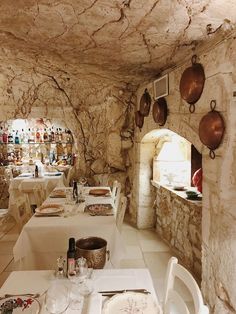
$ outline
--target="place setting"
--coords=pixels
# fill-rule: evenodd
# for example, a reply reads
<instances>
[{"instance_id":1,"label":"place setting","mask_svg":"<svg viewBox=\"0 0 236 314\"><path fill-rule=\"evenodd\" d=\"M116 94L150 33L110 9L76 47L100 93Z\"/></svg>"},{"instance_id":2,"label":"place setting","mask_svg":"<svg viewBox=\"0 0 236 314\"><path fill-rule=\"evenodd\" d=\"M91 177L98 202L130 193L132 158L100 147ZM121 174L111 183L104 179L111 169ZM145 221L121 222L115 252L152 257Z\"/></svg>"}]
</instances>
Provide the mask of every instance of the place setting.
<instances>
[{"instance_id":1,"label":"place setting","mask_svg":"<svg viewBox=\"0 0 236 314\"><path fill-rule=\"evenodd\" d=\"M63 214L64 210L64 206L60 204L52 203L48 204L46 204L42 205L38 208L35 209L35 213L34 217L59 217Z\"/></svg>"}]
</instances>

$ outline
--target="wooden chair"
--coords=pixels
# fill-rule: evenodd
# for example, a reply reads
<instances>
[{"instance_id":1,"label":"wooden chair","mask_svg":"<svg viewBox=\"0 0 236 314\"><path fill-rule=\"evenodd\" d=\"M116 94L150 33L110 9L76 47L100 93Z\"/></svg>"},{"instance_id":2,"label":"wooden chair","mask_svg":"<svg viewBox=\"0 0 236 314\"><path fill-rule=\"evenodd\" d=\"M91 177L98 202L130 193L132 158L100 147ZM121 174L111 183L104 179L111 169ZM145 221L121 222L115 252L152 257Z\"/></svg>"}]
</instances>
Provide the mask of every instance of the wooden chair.
<instances>
[{"instance_id":1,"label":"wooden chair","mask_svg":"<svg viewBox=\"0 0 236 314\"><path fill-rule=\"evenodd\" d=\"M119 231L121 232L123 222L124 218L127 205L127 197L125 197L125 196L121 194L120 202L117 210L116 220L116 224Z\"/></svg>"},{"instance_id":2,"label":"wooden chair","mask_svg":"<svg viewBox=\"0 0 236 314\"><path fill-rule=\"evenodd\" d=\"M178 263L178 259L174 257L171 257L168 263L167 274L165 284L165 289L163 309L163 314L169 314L173 313L172 310L173 304L177 309L177 313L186 314L190 314L189 310L186 303L181 295L176 291L174 287L175 279L178 278L183 282L188 289L193 298L194 308L194 314L208 314L209 310L207 306L203 304L203 298L200 290L197 283L193 277L189 272L189 271L179 264ZM176 313L176 311L173 312Z\"/></svg>"},{"instance_id":3,"label":"wooden chair","mask_svg":"<svg viewBox=\"0 0 236 314\"><path fill-rule=\"evenodd\" d=\"M121 187L121 183L119 183L119 182L115 180L113 183L112 190L111 192L114 204L115 215L116 215L118 207L120 201Z\"/></svg>"},{"instance_id":4,"label":"wooden chair","mask_svg":"<svg viewBox=\"0 0 236 314\"><path fill-rule=\"evenodd\" d=\"M29 206L28 202L25 195L20 196L22 197L17 198L17 202L15 204L11 204L10 208L9 209L9 213L15 220L18 226L18 229L20 233L23 226L29 219L32 216L30 207Z\"/></svg>"}]
</instances>

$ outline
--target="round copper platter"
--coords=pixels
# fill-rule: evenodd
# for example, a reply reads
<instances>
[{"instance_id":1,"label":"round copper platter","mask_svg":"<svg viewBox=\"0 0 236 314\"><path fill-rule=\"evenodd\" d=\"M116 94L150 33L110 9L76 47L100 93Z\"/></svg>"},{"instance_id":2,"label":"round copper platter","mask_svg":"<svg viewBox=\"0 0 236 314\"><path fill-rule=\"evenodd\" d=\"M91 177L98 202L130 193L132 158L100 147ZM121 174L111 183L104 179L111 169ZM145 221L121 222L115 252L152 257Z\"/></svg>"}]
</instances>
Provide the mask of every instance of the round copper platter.
<instances>
[{"instance_id":1,"label":"round copper platter","mask_svg":"<svg viewBox=\"0 0 236 314\"><path fill-rule=\"evenodd\" d=\"M179 89L180 89L181 98L185 100L189 105L190 103L190 112L194 112L195 109L194 104L198 101L201 96L204 87L205 79L205 75L203 66L199 63L196 62L196 58L195 54L192 58L192 66L191 66L184 70L184 71L181 77Z\"/></svg>"},{"instance_id":2,"label":"round copper platter","mask_svg":"<svg viewBox=\"0 0 236 314\"><path fill-rule=\"evenodd\" d=\"M152 113L154 121L160 125L158 126L162 126L165 124L167 117L168 112L167 105L166 101L164 97L161 97L154 102L153 107Z\"/></svg>"},{"instance_id":3,"label":"round copper platter","mask_svg":"<svg viewBox=\"0 0 236 314\"><path fill-rule=\"evenodd\" d=\"M141 111L136 111L135 114L135 120L136 126L140 128L140 131L142 127L144 122L144 116L139 112Z\"/></svg>"},{"instance_id":4,"label":"round copper platter","mask_svg":"<svg viewBox=\"0 0 236 314\"><path fill-rule=\"evenodd\" d=\"M141 115L146 116L148 116L150 111L151 101L151 97L147 89L146 88L140 100L140 111Z\"/></svg>"},{"instance_id":5,"label":"round copper platter","mask_svg":"<svg viewBox=\"0 0 236 314\"><path fill-rule=\"evenodd\" d=\"M214 150L218 148L222 140L224 133L225 128L224 121L222 116L219 112L215 110L216 103L213 99L213 101L211 101L211 108L212 110L205 115L206 116L203 116L199 124L199 136L202 143L207 146L210 150L210 157L214 160L215 156Z\"/></svg>"}]
</instances>

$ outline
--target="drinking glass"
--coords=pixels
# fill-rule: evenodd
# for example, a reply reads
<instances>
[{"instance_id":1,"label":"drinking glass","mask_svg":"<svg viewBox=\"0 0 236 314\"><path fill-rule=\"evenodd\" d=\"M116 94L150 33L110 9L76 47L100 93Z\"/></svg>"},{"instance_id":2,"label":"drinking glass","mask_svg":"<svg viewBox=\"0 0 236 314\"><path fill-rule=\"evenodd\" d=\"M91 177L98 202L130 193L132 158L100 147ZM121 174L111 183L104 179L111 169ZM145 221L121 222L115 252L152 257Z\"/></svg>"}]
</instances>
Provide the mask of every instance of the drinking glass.
<instances>
[{"instance_id":1,"label":"drinking glass","mask_svg":"<svg viewBox=\"0 0 236 314\"><path fill-rule=\"evenodd\" d=\"M66 196L66 204L71 205L73 205L75 203L73 199L73 193L71 189L67 189L65 190Z\"/></svg>"},{"instance_id":2,"label":"drinking glass","mask_svg":"<svg viewBox=\"0 0 236 314\"><path fill-rule=\"evenodd\" d=\"M46 292L45 303L46 310L51 314L60 314L64 312L67 308L69 304L69 290L67 286L58 280L57 280L55 281L54 281Z\"/></svg>"}]
</instances>

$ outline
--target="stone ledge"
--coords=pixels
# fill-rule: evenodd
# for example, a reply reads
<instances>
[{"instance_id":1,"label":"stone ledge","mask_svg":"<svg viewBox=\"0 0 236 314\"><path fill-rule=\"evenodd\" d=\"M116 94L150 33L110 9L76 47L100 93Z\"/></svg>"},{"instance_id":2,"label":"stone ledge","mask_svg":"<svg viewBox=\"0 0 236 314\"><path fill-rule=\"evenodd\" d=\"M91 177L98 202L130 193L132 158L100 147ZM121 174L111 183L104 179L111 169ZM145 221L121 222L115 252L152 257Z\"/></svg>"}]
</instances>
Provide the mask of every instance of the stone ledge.
<instances>
[{"instance_id":1,"label":"stone ledge","mask_svg":"<svg viewBox=\"0 0 236 314\"><path fill-rule=\"evenodd\" d=\"M163 188L175 194L180 198L182 199L187 203L195 204L196 205L200 207L202 207L202 201L198 201L190 200L186 198L186 195L184 191L177 191L172 188L169 186L164 185L160 184L161 183L153 180L151 180L151 184L155 187L159 189L162 188Z\"/></svg>"}]
</instances>

